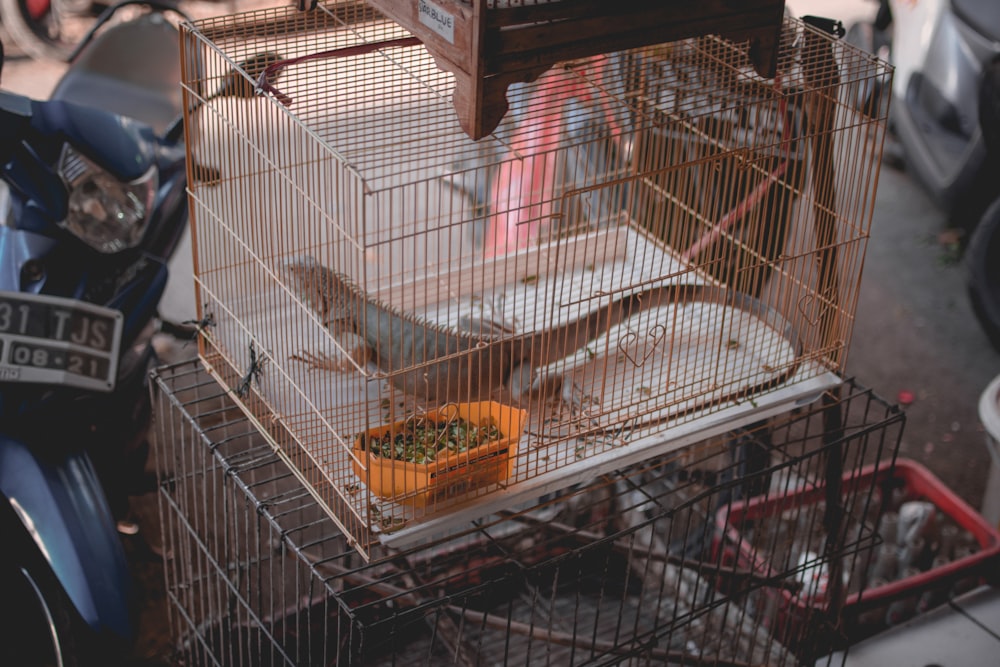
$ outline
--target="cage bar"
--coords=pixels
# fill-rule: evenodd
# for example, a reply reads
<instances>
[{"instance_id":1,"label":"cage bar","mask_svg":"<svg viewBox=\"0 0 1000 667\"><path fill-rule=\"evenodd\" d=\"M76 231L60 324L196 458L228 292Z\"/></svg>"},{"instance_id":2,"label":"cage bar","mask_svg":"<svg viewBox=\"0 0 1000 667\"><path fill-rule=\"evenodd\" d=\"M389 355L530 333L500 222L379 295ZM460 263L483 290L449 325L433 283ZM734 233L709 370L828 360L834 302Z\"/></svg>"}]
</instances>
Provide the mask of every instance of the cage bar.
<instances>
[{"instance_id":1,"label":"cage bar","mask_svg":"<svg viewBox=\"0 0 1000 667\"><path fill-rule=\"evenodd\" d=\"M510 110L493 133L475 142L462 131L452 106L456 81L409 32L361 1L327 3L308 13L285 7L199 21L183 26L184 79L191 213L202 358L360 551L466 512L492 512L500 492L517 501L653 456L814 398L838 381L848 351L884 136L886 116L854 110L858 87L888 84L889 66L793 18L784 21L773 79L754 69L747 45L707 36L568 61L509 89ZM486 401L503 405L514 439L507 476L482 473L482 462L462 444L431 474L419 456L403 463L382 496L372 490L387 461L365 448L373 432L393 424L397 435L412 415Z\"/></svg>"},{"instance_id":2,"label":"cage bar","mask_svg":"<svg viewBox=\"0 0 1000 667\"><path fill-rule=\"evenodd\" d=\"M371 4L422 41L439 65L455 75L454 105L462 128L472 139L480 139L494 131L509 108L506 92L511 83L533 80L556 63L597 55L611 51L712 34L745 44L754 66L761 74L773 77L784 6L784 0L745 0L739 4L712 0L697 3L669 0L654 3L635 0L611 3L594 0L421 0L412 3L398 0L371 0Z\"/></svg>"},{"instance_id":3,"label":"cage bar","mask_svg":"<svg viewBox=\"0 0 1000 667\"><path fill-rule=\"evenodd\" d=\"M871 473L892 476L904 424L904 413L850 380L818 403L496 513L413 548L397 550L376 545L366 562L223 388L196 361L157 370L152 388L158 420L153 439L159 467L159 499L166 563L166 593L179 660L186 664L292 665L593 664L772 665L828 664L827 654L852 642L837 595L813 600L809 623L778 614L766 601L814 590L813 572L843 573L851 595L867 587L850 564L877 553L882 506L877 488L855 483ZM776 504L793 492L833 498L841 516L833 523L813 506L797 503L780 514L781 522L795 524L795 531L776 538L777 521L754 521L754 548L815 548L807 560L773 559L771 568L746 567L734 560L727 532L718 519L746 507ZM845 480L840 496L826 494L831 475Z\"/></svg>"}]
</instances>

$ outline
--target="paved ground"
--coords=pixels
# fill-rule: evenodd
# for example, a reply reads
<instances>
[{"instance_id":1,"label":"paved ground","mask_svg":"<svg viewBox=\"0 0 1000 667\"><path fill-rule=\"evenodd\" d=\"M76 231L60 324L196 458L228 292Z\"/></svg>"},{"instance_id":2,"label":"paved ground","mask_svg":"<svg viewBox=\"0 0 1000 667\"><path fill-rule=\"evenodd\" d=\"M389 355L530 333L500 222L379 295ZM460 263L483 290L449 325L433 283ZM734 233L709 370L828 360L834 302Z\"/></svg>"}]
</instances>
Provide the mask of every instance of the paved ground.
<instances>
[{"instance_id":1,"label":"paved ground","mask_svg":"<svg viewBox=\"0 0 1000 667\"><path fill-rule=\"evenodd\" d=\"M904 173L884 167L877 200L876 215L866 261L854 338L847 371L892 400L902 392L912 392L915 400L906 409L908 421L904 434L903 455L922 461L965 498L978 506L989 461L976 405L980 394L992 378L1000 372L1000 356L992 349L974 319L966 294L964 268L952 258L943 218Z\"/></svg>"},{"instance_id":2,"label":"paved ground","mask_svg":"<svg viewBox=\"0 0 1000 667\"><path fill-rule=\"evenodd\" d=\"M914 397L906 409L908 421L904 432L903 455L922 462L977 508L981 500L989 464L983 429L976 410L980 394L993 377L1000 374L1000 354L993 350L975 322L966 296L963 267L952 253L946 220L903 171L884 166L881 177L847 372L894 403L904 391ZM62 65L29 61L9 48L1 85L6 89L44 98L62 70ZM831 3L801 1L802 13L817 13ZM152 645L142 650L147 656L157 653Z\"/></svg>"}]
</instances>

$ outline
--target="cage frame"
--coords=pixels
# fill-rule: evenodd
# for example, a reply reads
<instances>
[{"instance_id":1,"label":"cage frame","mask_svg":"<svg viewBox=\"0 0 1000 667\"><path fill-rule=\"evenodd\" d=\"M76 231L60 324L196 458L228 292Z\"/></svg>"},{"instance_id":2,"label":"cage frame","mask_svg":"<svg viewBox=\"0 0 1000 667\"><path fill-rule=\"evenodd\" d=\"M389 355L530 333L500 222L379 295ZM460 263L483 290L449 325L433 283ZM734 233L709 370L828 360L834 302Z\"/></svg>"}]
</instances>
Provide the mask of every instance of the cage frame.
<instances>
[{"instance_id":1,"label":"cage frame","mask_svg":"<svg viewBox=\"0 0 1000 667\"><path fill-rule=\"evenodd\" d=\"M419 0L415 3L397 0L371 0L371 4L426 44L441 67L453 73L457 84L453 102L463 130L473 139L481 139L494 131L508 110L507 90L511 83L533 80L554 64L620 49L665 42L712 33L739 43L747 40L756 69L764 76L774 75L785 0L756 0L735 5L714 0L693 5L681 1L652 3L639 0L611 3L575 0L509 3L505 6L496 0Z\"/></svg>"},{"instance_id":2,"label":"cage frame","mask_svg":"<svg viewBox=\"0 0 1000 667\"><path fill-rule=\"evenodd\" d=\"M794 405L812 400L841 381L834 370L819 369L815 376L760 396L738 397L721 408L713 406L712 419L687 434L682 424L670 423L669 436L661 432L630 443L626 449L606 449L603 453L586 457L580 466L571 460L553 471L547 468L543 474L530 473L516 479L516 485L494 488L473 498L464 506L449 505L445 511L413 518L400 514L405 525L401 530L393 523L388 532L368 511L347 497L347 486L340 477L333 482L289 427L280 411L273 410L253 382L261 368L256 364L253 331L247 331L251 341L249 365L237 363L217 346L207 327L199 341L201 356L218 380L245 397L244 408L262 431L271 435L273 445L292 466L346 533L351 534L359 550L366 553L376 540L399 546L466 520L469 516L546 491L563 487L588 475L606 472L624 460L633 462L746 423L758 417L783 411ZM265 27L259 17L274 18L274 14L252 14L224 24L202 23L206 30L197 39L230 36L232 31L256 34L294 34L312 19L294 13ZM812 150L828 157L832 148L825 143L829 135L830 97L839 84L829 80L815 80L811 100L818 112L811 116L817 141ZM340 21L368 20L375 15L370 8L334 3L323 9ZM821 295L831 293L835 296L819 308L819 320L832 317L837 309L838 285L835 272L822 268L818 271L832 282L816 291ZM838 243L830 241L828 231L818 231L818 236L826 235L826 240L819 239L821 267L837 264ZM816 29L805 31L806 49L813 53L809 58L823 58L827 43ZM815 202L817 219L823 219L830 207L829 201ZM822 321L820 326L832 340L842 332ZM767 176L766 170L751 162L748 168ZM845 341L830 341L833 346L846 346ZM189 160L194 169L200 168L196 160ZM863 246L864 230L857 239ZM198 313L205 314L201 303Z\"/></svg>"},{"instance_id":3,"label":"cage frame","mask_svg":"<svg viewBox=\"0 0 1000 667\"><path fill-rule=\"evenodd\" d=\"M827 395L829 400L781 415L768 428L759 423L751 430L775 438L766 445L773 458L763 468L741 468L749 459L714 468L720 446L701 442L673 458L613 474L608 482L542 498L540 504L518 507L421 545L401 550L386 548L366 563L324 512L316 510L314 498L301 486L227 392L194 361L155 370L151 389L158 418L154 441L159 464L159 501L163 546L172 555L165 572L172 633L183 656L220 664L326 664L339 657L346 664L396 664L397 660L476 664L498 648L477 633L501 630L504 662L522 663L532 658L532 641L571 656L569 664L617 664L623 660L658 661L672 657L684 664L751 664L693 651L672 652L673 638L730 604L750 604L753 595L793 587L809 563L755 576L708 554L715 511L687 515L699 508L721 511L742 494L783 494L796 473L811 474L816 489L824 489L825 481L868 469L890 473L901 443L906 414L850 379ZM682 545L666 560L683 571L711 578L716 592L703 599L696 594L686 611L666 612L662 623L646 629L602 625L582 608L599 598L611 605L603 611L615 619L630 599L661 611L670 595L686 595L675 585L652 584L662 572L626 595L615 577L629 574L607 558L646 563L631 575L643 581L650 563L661 562L645 541L651 535L665 535L665 541ZM767 664L821 664L830 651L849 646L833 600L807 623L770 628L765 612L732 610L734 622L775 633L794 628L795 650L762 647ZM540 613L527 625L502 600L477 612L484 595L546 571L571 579L561 596L578 599L568 631ZM853 541L835 516L813 537L832 538L821 562L851 562L879 542L873 525ZM626 527L601 528L602 487L628 512L647 505L651 509ZM601 595L580 597L571 574L595 557ZM872 493L854 490L841 496L844 516L868 514ZM519 548L517 535L544 533L545 539ZM679 486L657 487L658 470L677 480ZM536 593L533 599L541 608L555 603ZM393 648L388 655L378 653L388 638ZM316 632L326 643L314 654ZM436 563L451 563L455 569L446 573ZM279 600L305 605L294 611ZM698 555L685 555L693 539ZM325 622L310 620L317 609Z\"/></svg>"}]
</instances>

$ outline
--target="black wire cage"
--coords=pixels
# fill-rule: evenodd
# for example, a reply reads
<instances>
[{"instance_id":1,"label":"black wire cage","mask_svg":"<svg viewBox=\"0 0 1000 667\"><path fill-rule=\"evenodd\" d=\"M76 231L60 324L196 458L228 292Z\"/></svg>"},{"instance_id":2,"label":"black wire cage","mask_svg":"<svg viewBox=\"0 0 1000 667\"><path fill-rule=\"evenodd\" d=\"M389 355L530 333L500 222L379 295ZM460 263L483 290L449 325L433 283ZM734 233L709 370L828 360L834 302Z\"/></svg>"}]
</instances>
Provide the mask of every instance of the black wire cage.
<instances>
[{"instance_id":1,"label":"black wire cage","mask_svg":"<svg viewBox=\"0 0 1000 667\"><path fill-rule=\"evenodd\" d=\"M509 508L406 551L377 546L366 563L228 394L194 362L158 369L152 383L157 417L156 443L168 605L179 665L432 665L569 664L784 665L834 662L833 653L861 635L862 599L881 538L880 517L893 495L883 481L893 478L905 415L851 380L789 413L537 499L528 506Z\"/></svg>"}]
</instances>

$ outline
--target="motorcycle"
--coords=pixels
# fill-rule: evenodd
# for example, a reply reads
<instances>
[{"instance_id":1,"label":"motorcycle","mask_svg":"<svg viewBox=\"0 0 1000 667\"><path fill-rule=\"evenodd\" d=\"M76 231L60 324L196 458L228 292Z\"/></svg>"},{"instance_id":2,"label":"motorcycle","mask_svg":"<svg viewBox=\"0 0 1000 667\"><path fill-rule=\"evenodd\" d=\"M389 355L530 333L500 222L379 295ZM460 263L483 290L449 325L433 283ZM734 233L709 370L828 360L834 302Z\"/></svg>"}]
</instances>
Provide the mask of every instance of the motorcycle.
<instances>
[{"instance_id":1,"label":"motorcycle","mask_svg":"<svg viewBox=\"0 0 1000 667\"><path fill-rule=\"evenodd\" d=\"M886 54L895 67L889 111L891 128L902 151L904 164L950 219L951 225L965 232L968 238L964 252L968 290L974 312L993 346L1000 351L1000 181L995 175L1000 164L1000 4L992 0L881 0L873 23L852 26L847 39L869 51ZM870 87L855 102L864 111L886 102L886 92Z\"/></svg>"},{"instance_id":2,"label":"motorcycle","mask_svg":"<svg viewBox=\"0 0 1000 667\"><path fill-rule=\"evenodd\" d=\"M0 530L5 544L0 552L0 664L34 665L113 664L127 653L134 634L129 571L116 523L144 472L151 407L146 382L156 359L152 343L159 303L168 281L167 263L187 227L186 173L181 108L179 40L177 30L162 13L154 12L108 27L88 43L57 85L49 101L37 101L0 90L0 178L7 187L0 201Z\"/></svg>"}]
</instances>

